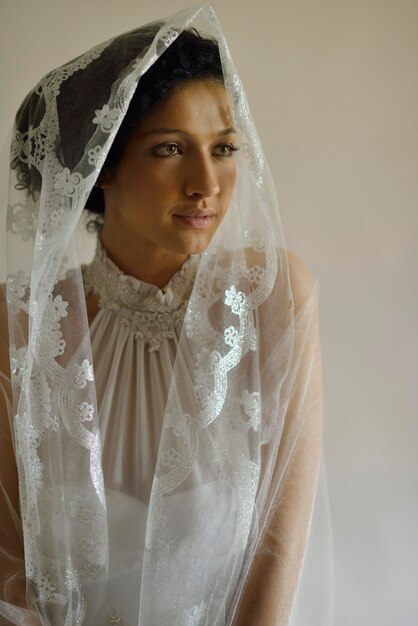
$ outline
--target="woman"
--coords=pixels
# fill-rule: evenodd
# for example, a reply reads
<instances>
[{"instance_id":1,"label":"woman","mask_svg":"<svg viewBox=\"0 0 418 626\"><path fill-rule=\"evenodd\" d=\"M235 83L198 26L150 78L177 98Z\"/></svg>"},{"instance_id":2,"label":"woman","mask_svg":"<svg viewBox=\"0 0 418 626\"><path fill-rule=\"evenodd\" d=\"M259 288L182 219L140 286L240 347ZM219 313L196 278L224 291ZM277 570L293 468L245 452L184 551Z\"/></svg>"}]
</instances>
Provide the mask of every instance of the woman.
<instances>
[{"instance_id":1,"label":"woman","mask_svg":"<svg viewBox=\"0 0 418 626\"><path fill-rule=\"evenodd\" d=\"M296 594L307 549L321 450L321 379L315 280L305 266L285 249L274 192L239 79L212 10L198 7L117 37L47 75L28 96L18 112L12 152L8 232L10 240L7 291L13 400L12 409L5 335L2 339L3 388L1 485L2 507L0 616L10 624L222 625L281 625L304 618L304 593ZM84 207L99 214L96 254L91 264L80 269L75 238L76 227ZM325 624L320 610L312 623ZM23 526L24 557L19 530Z\"/></svg>"}]
</instances>

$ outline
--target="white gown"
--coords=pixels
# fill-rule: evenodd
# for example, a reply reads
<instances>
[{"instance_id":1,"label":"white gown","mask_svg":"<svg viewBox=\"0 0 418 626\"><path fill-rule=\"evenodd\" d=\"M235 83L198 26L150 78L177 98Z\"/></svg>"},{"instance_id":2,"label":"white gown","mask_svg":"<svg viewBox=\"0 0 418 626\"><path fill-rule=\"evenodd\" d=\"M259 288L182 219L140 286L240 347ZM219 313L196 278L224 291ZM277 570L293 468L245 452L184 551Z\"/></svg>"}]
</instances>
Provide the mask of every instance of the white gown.
<instances>
[{"instance_id":1,"label":"white gown","mask_svg":"<svg viewBox=\"0 0 418 626\"><path fill-rule=\"evenodd\" d=\"M99 242L94 260L82 270L86 293L92 292L98 297L100 308L90 327L93 360L102 446L102 457L108 516L109 542L109 580L105 598L98 598L93 586L88 594L89 624L96 626L119 624L126 626L137 626L138 619L142 564L148 504L157 457L164 411L185 308L192 288L199 257L191 256L163 289L122 273L108 257Z\"/></svg>"}]
</instances>

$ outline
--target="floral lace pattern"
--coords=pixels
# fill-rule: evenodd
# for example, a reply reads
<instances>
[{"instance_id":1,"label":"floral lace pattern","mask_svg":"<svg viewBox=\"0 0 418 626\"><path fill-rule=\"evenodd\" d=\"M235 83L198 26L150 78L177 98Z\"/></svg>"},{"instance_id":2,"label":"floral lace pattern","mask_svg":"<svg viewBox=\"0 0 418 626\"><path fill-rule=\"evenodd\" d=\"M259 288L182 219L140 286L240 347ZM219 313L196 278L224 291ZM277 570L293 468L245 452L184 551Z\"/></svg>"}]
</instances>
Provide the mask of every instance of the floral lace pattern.
<instances>
[{"instance_id":1,"label":"floral lace pattern","mask_svg":"<svg viewBox=\"0 0 418 626\"><path fill-rule=\"evenodd\" d=\"M97 296L100 307L117 313L117 319L120 324L127 326L131 329L135 337L143 339L148 345L149 351L158 350L164 338L172 339L181 328L196 274L199 261L198 255L191 256L163 289L159 288L126 275L111 261L98 238L96 253L91 264L82 268L83 279L86 294L93 293Z\"/></svg>"}]
</instances>

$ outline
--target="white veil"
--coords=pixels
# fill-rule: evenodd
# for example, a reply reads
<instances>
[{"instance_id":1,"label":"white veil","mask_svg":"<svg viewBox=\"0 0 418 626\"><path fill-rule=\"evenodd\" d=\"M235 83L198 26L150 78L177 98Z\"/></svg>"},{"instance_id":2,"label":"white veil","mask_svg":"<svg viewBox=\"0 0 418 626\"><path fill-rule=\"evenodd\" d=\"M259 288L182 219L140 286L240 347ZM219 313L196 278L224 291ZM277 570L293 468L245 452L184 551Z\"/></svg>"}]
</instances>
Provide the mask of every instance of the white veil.
<instances>
[{"instance_id":1,"label":"white veil","mask_svg":"<svg viewBox=\"0 0 418 626\"><path fill-rule=\"evenodd\" d=\"M2 344L0 493L0 623L29 625L36 615L47 626L90 625L106 591L108 559L107 520L89 329L75 231L87 199L141 77L185 28L217 39L240 145L237 184L228 214L201 260L183 325L166 408L148 514L137 626L322 625L331 624L329 531L324 467L322 460L322 388L318 322L318 284L308 270L286 250L274 188L243 90L213 9L196 7L114 38L46 75L28 96L18 112L12 144L7 224L8 258L6 294L10 342L10 385L6 346ZM88 403L94 418L86 423L79 416ZM28 609L23 608L26 577ZM94 589L94 603L88 603L89 590ZM15 498L18 475L20 506ZM14 470L14 449L18 474Z\"/></svg>"}]
</instances>

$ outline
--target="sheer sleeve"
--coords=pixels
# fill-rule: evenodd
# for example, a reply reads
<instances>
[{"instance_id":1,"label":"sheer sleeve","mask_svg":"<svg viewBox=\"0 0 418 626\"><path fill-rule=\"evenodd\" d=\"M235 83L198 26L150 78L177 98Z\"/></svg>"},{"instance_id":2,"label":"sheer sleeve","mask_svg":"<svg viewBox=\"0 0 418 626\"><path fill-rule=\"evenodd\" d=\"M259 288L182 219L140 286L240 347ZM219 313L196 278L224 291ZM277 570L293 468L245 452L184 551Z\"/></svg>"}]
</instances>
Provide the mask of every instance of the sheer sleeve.
<instances>
[{"instance_id":1,"label":"sheer sleeve","mask_svg":"<svg viewBox=\"0 0 418 626\"><path fill-rule=\"evenodd\" d=\"M34 626L40 623L34 615L27 607L25 570L24 565L24 553L21 521L19 515L19 500L18 477L11 426L12 411L11 400L10 369L9 364L7 316L4 291L4 286L0 286L0 626L7 626L14 624L21 626Z\"/></svg>"},{"instance_id":2,"label":"sheer sleeve","mask_svg":"<svg viewBox=\"0 0 418 626\"><path fill-rule=\"evenodd\" d=\"M322 370L318 323L317 288L311 272L292 254L289 259L289 266L295 310L295 343L291 371L295 373L295 379L290 382L293 389L285 416L282 435L271 477L267 499L268 507L260 522L261 530L259 540L244 585L239 604L235 613L234 626L243 626L250 623L254 626L288 626L302 569L317 485L321 453L323 411L322 390Z\"/></svg>"}]
</instances>

